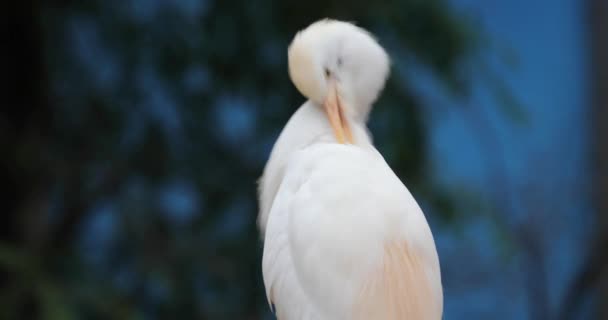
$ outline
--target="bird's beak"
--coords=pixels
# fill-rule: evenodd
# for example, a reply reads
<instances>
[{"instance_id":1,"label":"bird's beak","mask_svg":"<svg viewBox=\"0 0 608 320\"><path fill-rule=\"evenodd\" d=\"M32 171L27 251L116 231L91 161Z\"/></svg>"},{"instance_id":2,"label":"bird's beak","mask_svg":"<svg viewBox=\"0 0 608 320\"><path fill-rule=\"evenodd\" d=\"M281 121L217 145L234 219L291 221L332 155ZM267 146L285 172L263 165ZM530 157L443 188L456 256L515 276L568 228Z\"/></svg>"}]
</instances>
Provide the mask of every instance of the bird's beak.
<instances>
[{"instance_id":1,"label":"bird's beak","mask_svg":"<svg viewBox=\"0 0 608 320\"><path fill-rule=\"evenodd\" d=\"M327 96L323 104L323 106L328 116L329 121L338 142L342 144L347 143L352 143L354 142L350 128L345 115L342 103L335 80L333 79L329 79L328 92Z\"/></svg>"}]
</instances>

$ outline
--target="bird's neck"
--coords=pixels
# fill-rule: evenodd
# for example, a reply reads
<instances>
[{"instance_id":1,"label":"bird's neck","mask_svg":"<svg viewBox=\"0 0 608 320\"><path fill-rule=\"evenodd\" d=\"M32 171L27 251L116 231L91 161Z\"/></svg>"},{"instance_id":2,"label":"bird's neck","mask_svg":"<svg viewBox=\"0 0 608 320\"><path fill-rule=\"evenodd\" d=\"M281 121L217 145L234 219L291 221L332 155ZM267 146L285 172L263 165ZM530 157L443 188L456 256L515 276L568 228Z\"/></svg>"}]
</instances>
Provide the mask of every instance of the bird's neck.
<instances>
[{"instance_id":1,"label":"bird's neck","mask_svg":"<svg viewBox=\"0 0 608 320\"><path fill-rule=\"evenodd\" d=\"M307 147L317 143L337 143L337 142L327 116L321 107L310 101L306 101L292 116L281 133L274 146L266 166L261 180L260 209L259 223L263 230L270 208L276 192L283 178L285 168L289 160L294 153ZM371 138L368 132L364 118L348 117L350 127L355 145L363 148L374 149Z\"/></svg>"}]
</instances>

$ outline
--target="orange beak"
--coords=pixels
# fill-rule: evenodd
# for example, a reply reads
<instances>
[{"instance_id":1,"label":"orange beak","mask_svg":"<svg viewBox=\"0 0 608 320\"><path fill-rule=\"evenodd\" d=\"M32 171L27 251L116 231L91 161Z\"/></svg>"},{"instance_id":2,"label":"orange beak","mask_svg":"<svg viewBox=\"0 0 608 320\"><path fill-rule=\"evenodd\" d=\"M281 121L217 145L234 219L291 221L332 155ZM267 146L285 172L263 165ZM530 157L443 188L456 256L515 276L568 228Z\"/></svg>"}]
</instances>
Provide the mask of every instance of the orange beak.
<instances>
[{"instance_id":1,"label":"orange beak","mask_svg":"<svg viewBox=\"0 0 608 320\"><path fill-rule=\"evenodd\" d=\"M330 78L328 88L328 94L323 104L323 106L328 116L329 121L337 141L341 144L354 142L350 128L345 115L335 80L331 79Z\"/></svg>"}]
</instances>

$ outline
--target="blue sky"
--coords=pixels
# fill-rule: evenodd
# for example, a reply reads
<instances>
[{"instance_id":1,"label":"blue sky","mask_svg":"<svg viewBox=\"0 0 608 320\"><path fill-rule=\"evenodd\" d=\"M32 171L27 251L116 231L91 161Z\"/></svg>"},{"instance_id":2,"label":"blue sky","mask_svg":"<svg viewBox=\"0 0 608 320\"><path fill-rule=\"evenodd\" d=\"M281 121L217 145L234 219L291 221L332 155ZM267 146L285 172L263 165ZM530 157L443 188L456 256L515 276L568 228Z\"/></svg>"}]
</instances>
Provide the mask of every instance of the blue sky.
<instances>
[{"instance_id":1,"label":"blue sky","mask_svg":"<svg viewBox=\"0 0 608 320\"><path fill-rule=\"evenodd\" d=\"M453 6L460 12L475 19L496 44L494 50L486 53L491 66L525 108L526 120L524 125L508 118L489 93L485 80L474 73L473 98L466 104L475 105L474 111L449 112L433 121L433 147L434 173L439 180L452 185L469 184L483 190L493 190L495 186L488 185L486 161L488 156L479 144L478 131L472 130L470 112L480 112L487 122L483 127L490 128L505 167L514 210L509 211L507 219L512 223L531 225L542 246L546 261L549 298L553 308L558 305L566 285L586 252L585 242L588 238L593 221L587 191L588 117L585 28L582 0L535 1L513 0L509 1L451 0ZM446 319L466 318L523 319L527 317L525 278L522 273L521 259L506 260L496 253L497 247L487 242L492 238L492 225L485 217L478 217L469 222L464 236L455 235L448 231L438 231L437 240L444 267L450 277L465 277L463 283L480 281L464 291L446 291ZM454 266L463 255L471 255L479 261L479 270L456 272ZM501 64L493 55L500 54L501 50L515 53L516 65ZM447 107L463 109L456 103ZM456 287L461 282L452 281Z\"/></svg>"}]
</instances>

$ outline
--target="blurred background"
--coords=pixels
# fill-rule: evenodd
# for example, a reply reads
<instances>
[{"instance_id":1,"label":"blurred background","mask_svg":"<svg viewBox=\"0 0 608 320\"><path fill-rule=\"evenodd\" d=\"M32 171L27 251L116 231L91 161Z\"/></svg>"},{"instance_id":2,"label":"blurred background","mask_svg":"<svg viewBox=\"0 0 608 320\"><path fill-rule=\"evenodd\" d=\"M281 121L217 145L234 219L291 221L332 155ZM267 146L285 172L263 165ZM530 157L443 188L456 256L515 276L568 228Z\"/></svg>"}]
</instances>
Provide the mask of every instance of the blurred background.
<instances>
[{"instance_id":1,"label":"blurred background","mask_svg":"<svg viewBox=\"0 0 608 320\"><path fill-rule=\"evenodd\" d=\"M255 223L257 213L256 184L273 144L288 118L304 100L288 80L285 51L295 32L322 17L351 20L372 31L393 58L392 75L371 116L370 127L378 148L424 209L437 241L445 290L445 319L608 319L608 19L608 0L486 1L482 0L290 1L204 0L44 1L24 0L3 4L1 62L7 96L0 117L1 175L5 190L0 227L0 319L273 319L265 300L260 264L262 247Z\"/></svg>"}]
</instances>

